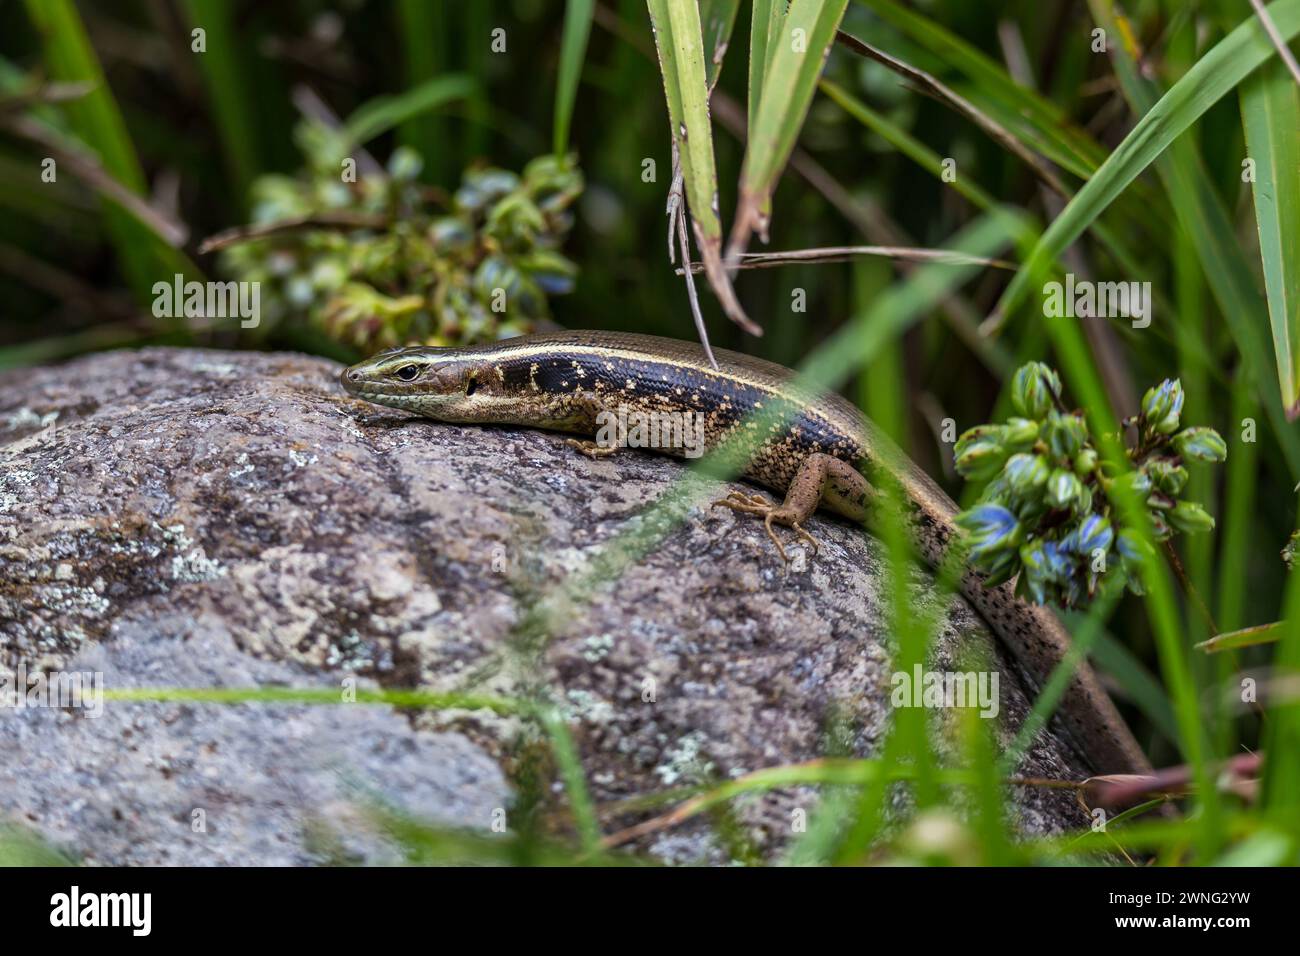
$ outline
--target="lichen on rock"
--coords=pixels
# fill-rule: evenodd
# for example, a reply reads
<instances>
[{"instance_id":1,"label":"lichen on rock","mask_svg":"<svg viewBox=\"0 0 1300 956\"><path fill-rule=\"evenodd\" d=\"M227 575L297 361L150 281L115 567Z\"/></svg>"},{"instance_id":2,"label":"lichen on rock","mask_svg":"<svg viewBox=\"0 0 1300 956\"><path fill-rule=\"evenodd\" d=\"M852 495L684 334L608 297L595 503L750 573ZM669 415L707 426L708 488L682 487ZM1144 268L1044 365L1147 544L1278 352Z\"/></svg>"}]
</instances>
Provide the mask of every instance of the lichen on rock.
<instances>
[{"instance_id":1,"label":"lichen on rock","mask_svg":"<svg viewBox=\"0 0 1300 956\"><path fill-rule=\"evenodd\" d=\"M831 728L842 752L871 755L890 721L890 661L885 560L873 538L839 520L813 518L822 553L800 571L784 568L759 524L707 506L727 485L684 476L680 461L631 452L592 462L547 432L440 425L350 399L336 384L336 364L298 355L149 349L0 374L0 666L103 671L108 687L379 687L548 700L566 717L603 827L611 832L642 817L617 811L621 800L823 756ZM345 858L385 862L400 854L384 834L358 825L358 810L371 798L420 819L491 833L495 814L520 806L524 755L536 739L525 718L483 710L393 710L387 706L109 701L102 719L68 719L56 711L0 711L0 736L23 757L0 765L0 817L18 818L73 855L108 863L319 862L321 829L342 835ZM1024 687L1005 653L966 604L955 601L935 646L931 666L942 670L981 653L1001 675L1000 743L1009 744L1028 710ZM812 788L791 788L737 803L734 813L759 851L773 857L789 842L791 809L816 807ZM725 862L727 850L703 817L631 846L672 862ZM1084 821L1071 799L1058 791L1015 789L1016 825L1023 834L1056 832ZM1039 736L1020 769L1030 777L1082 778L1085 765L1050 729ZM617 580L567 594L639 528L651 538L629 549ZM554 779L537 793L560 836L567 828L564 790ZM911 583L923 600L934 583L918 568ZM193 809L206 809L207 832L190 832Z\"/></svg>"}]
</instances>

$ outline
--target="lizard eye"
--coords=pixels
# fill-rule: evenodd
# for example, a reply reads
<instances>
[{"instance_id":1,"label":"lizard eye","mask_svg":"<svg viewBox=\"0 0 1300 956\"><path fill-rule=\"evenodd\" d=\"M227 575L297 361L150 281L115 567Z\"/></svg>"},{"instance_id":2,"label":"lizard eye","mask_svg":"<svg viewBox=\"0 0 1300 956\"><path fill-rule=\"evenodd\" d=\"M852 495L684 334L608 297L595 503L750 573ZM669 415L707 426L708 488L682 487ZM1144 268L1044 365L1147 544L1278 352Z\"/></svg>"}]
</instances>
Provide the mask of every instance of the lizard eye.
<instances>
[{"instance_id":1,"label":"lizard eye","mask_svg":"<svg viewBox=\"0 0 1300 956\"><path fill-rule=\"evenodd\" d=\"M420 373L420 366L413 364L400 367L396 372L397 377L404 381L410 382L417 378Z\"/></svg>"}]
</instances>

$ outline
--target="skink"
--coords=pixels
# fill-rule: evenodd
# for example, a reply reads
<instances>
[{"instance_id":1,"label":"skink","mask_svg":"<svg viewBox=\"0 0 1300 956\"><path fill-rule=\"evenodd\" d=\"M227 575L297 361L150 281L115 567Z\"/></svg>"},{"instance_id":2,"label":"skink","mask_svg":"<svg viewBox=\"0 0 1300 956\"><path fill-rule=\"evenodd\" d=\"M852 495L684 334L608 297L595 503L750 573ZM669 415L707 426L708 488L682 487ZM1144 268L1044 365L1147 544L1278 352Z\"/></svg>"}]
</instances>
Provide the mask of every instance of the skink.
<instances>
[{"instance_id":1,"label":"skink","mask_svg":"<svg viewBox=\"0 0 1300 956\"><path fill-rule=\"evenodd\" d=\"M759 495L734 493L716 504L763 518L776 547L786 556L772 525L782 525L816 546L802 524L820 506L857 523L868 521L882 500L900 501L918 556L937 568L956 535L954 502L853 405L836 394L818 394L799 386L791 369L738 353L714 349L719 368L713 369L698 344L632 333L593 331L536 334L467 348L411 347L387 351L343 371L340 380L347 391L366 400L445 422L521 425L587 436L569 441L589 456L611 454L618 446L593 442L601 427L620 416L680 416L701 424L704 450L743 447L731 466L742 476L785 497L779 505ZM960 592L978 610L1033 682L1041 686L1069 649L1070 637L1051 611L1016 597L1011 583L987 589L977 574L969 571L961 580ZM1078 667L1059 708L1070 736L1099 773L1151 773L1151 765L1086 662ZM688 443L652 449L678 455L690 453Z\"/></svg>"}]
</instances>

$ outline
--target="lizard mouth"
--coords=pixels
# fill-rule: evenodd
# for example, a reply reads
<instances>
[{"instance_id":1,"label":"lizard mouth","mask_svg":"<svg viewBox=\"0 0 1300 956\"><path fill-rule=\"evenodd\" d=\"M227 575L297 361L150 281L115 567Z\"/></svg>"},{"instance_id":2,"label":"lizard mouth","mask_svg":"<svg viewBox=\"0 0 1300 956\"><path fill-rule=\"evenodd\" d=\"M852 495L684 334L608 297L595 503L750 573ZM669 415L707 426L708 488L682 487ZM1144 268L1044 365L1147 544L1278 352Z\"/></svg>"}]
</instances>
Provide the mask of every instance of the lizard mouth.
<instances>
[{"instance_id":1,"label":"lizard mouth","mask_svg":"<svg viewBox=\"0 0 1300 956\"><path fill-rule=\"evenodd\" d=\"M339 382L348 393L369 400L378 400L386 397L404 394L399 387L382 379L368 376L363 365L355 365L343 370L339 376Z\"/></svg>"},{"instance_id":2,"label":"lizard mouth","mask_svg":"<svg viewBox=\"0 0 1300 956\"><path fill-rule=\"evenodd\" d=\"M369 386L375 384L365 380L359 368L352 364L350 368L344 368L342 372L338 372L338 384L343 386L344 391L351 395L359 395L364 398Z\"/></svg>"}]
</instances>

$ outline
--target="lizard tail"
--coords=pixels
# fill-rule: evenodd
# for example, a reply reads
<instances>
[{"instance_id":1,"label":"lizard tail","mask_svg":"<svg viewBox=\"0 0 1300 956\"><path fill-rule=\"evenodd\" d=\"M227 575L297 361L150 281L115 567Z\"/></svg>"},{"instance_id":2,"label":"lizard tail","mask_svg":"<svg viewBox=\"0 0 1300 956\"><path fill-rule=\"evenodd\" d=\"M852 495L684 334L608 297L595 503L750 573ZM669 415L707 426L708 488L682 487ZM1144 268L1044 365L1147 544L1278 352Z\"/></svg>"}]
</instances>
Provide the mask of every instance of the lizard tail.
<instances>
[{"instance_id":1,"label":"lizard tail","mask_svg":"<svg viewBox=\"0 0 1300 956\"><path fill-rule=\"evenodd\" d=\"M1093 770L1100 774L1123 773L1150 775L1153 771L1150 762L1086 660L1076 667L1058 711L1075 745L1093 765ZM1030 603L1016 596L1011 583L986 589L975 575L967 575L962 590L963 594L1004 640L1022 648L1021 663L1031 681L1041 690L1052 670L1060 662L1062 649L1070 647L1070 637L1059 619L1048 608Z\"/></svg>"}]
</instances>

